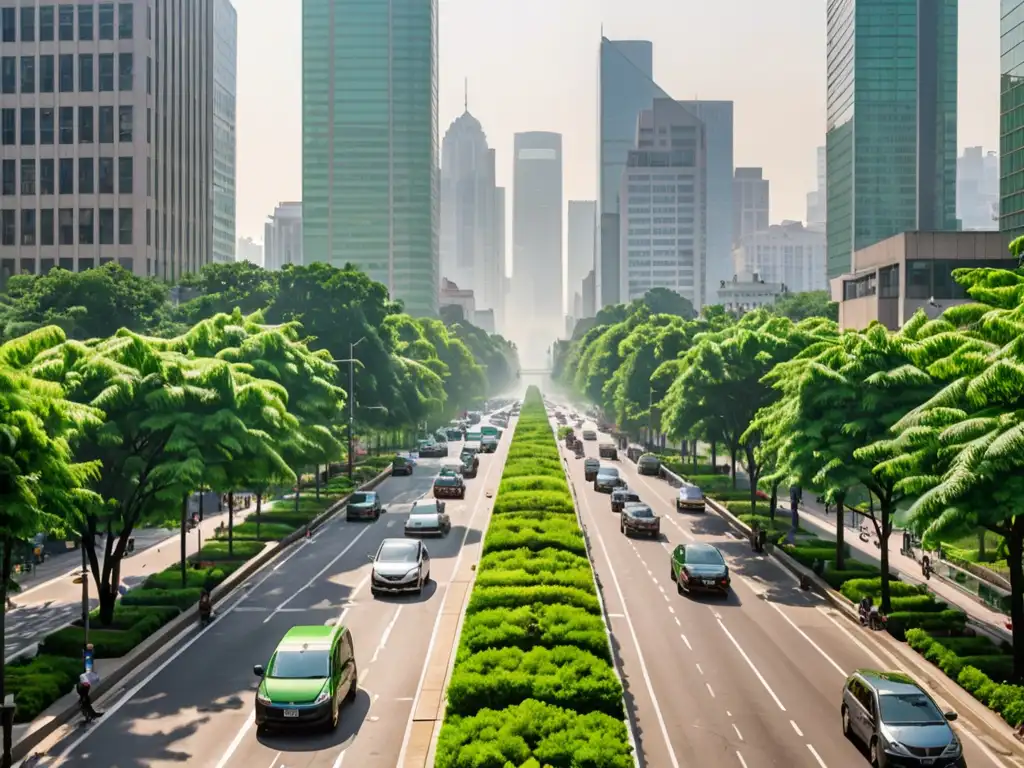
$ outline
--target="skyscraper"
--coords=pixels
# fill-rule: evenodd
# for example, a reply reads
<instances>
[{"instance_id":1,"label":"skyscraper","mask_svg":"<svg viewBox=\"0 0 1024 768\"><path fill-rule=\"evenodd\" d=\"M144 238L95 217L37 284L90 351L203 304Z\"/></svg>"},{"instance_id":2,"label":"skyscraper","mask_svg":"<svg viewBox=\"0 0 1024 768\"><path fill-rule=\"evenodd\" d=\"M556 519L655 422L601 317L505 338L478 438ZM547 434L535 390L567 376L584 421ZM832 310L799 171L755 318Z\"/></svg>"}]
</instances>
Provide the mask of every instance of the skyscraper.
<instances>
[{"instance_id":1,"label":"skyscraper","mask_svg":"<svg viewBox=\"0 0 1024 768\"><path fill-rule=\"evenodd\" d=\"M807 203L806 214L807 226L811 229L824 231L827 217L826 194L826 148L822 146L816 149L816 188L807 194Z\"/></svg>"},{"instance_id":2,"label":"skyscraper","mask_svg":"<svg viewBox=\"0 0 1024 768\"><path fill-rule=\"evenodd\" d=\"M575 309L571 300L574 294L582 291L582 283L587 274L594 269L597 221L596 216L596 201L579 201L569 200L567 208L567 247L566 312L579 319L579 310Z\"/></svg>"},{"instance_id":3,"label":"skyscraper","mask_svg":"<svg viewBox=\"0 0 1024 768\"><path fill-rule=\"evenodd\" d=\"M827 40L827 218L828 272L830 279L850 271L852 253L903 231L956 230L957 24L958 0L829 0Z\"/></svg>"},{"instance_id":4,"label":"skyscraper","mask_svg":"<svg viewBox=\"0 0 1024 768\"><path fill-rule=\"evenodd\" d=\"M1024 34L1024 0L1002 0L1000 32L1001 105L999 163L1000 167L999 212L999 230L1015 236L1024 235Z\"/></svg>"},{"instance_id":5,"label":"skyscraper","mask_svg":"<svg viewBox=\"0 0 1024 768\"><path fill-rule=\"evenodd\" d=\"M235 260L236 233L236 105L237 83L237 12L230 0L214 0L213 5L213 243L212 260L216 262L231 262Z\"/></svg>"},{"instance_id":6,"label":"skyscraper","mask_svg":"<svg viewBox=\"0 0 1024 768\"><path fill-rule=\"evenodd\" d=\"M545 365L547 345L560 335L564 326L562 278L562 135L550 132L515 133L514 142L513 237L513 299L506 311L508 333L518 346L524 367L539 367Z\"/></svg>"},{"instance_id":7,"label":"skyscraper","mask_svg":"<svg viewBox=\"0 0 1024 768\"><path fill-rule=\"evenodd\" d=\"M734 175L733 192L734 223L733 246L737 247L745 235L767 230L769 225L770 189L770 182L763 178L763 168L740 167L735 169Z\"/></svg>"},{"instance_id":8,"label":"skyscraper","mask_svg":"<svg viewBox=\"0 0 1024 768\"><path fill-rule=\"evenodd\" d=\"M269 270L278 270L287 264L302 265L303 227L302 202L283 202L276 207L273 214L266 223L264 229L263 266Z\"/></svg>"},{"instance_id":9,"label":"skyscraper","mask_svg":"<svg viewBox=\"0 0 1024 768\"><path fill-rule=\"evenodd\" d=\"M504 247L499 242L499 220L498 189L495 184L495 151L489 148L481 123L467 111L453 121L442 142L441 159L441 222L440 259L442 276L459 285L460 289L473 291L477 308L495 310L496 315L500 313L500 300L504 270Z\"/></svg>"},{"instance_id":10,"label":"skyscraper","mask_svg":"<svg viewBox=\"0 0 1024 768\"><path fill-rule=\"evenodd\" d=\"M302 89L304 262L326 261L339 266L351 262L388 287L391 297L403 301L408 312L419 316L436 314L440 285L439 262L439 210L437 50L437 0L390 0L386 2L338 2L334 0L302 0Z\"/></svg>"},{"instance_id":11,"label":"skyscraper","mask_svg":"<svg viewBox=\"0 0 1024 768\"><path fill-rule=\"evenodd\" d=\"M957 216L964 231L987 231L998 230L999 214L999 154L992 151L985 153L981 146L965 148L957 163Z\"/></svg>"}]
</instances>

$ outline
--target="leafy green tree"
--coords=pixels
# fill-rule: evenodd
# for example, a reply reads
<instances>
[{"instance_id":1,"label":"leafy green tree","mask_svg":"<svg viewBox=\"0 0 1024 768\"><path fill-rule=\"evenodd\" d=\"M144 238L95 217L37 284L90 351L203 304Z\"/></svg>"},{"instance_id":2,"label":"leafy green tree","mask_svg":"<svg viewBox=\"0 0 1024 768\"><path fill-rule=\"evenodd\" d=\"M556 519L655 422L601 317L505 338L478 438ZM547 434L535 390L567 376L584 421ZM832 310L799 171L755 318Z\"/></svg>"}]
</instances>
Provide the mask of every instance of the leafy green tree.
<instances>
[{"instance_id":1,"label":"leafy green tree","mask_svg":"<svg viewBox=\"0 0 1024 768\"><path fill-rule=\"evenodd\" d=\"M245 261L226 263L212 263L205 266L198 272L186 274L180 284L180 292L187 299L176 308L173 317L189 327L205 319L221 313L231 314L237 308L245 315L267 308L276 300L278 293L277 272L269 271Z\"/></svg>"},{"instance_id":2,"label":"leafy green tree","mask_svg":"<svg viewBox=\"0 0 1024 768\"><path fill-rule=\"evenodd\" d=\"M450 333L441 321L422 317L416 321L419 325L425 338L434 348L438 357L448 370L444 383L446 395L446 409L449 416L482 403L488 391L488 383L484 369L478 364L469 348L455 335Z\"/></svg>"},{"instance_id":3,"label":"leafy green tree","mask_svg":"<svg viewBox=\"0 0 1024 768\"><path fill-rule=\"evenodd\" d=\"M640 301L653 315L671 315L688 320L695 318L697 314L691 301L674 291L661 287L656 287L647 291Z\"/></svg>"},{"instance_id":4,"label":"leafy green tree","mask_svg":"<svg viewBox=\"0 0 1024 768\"><path fill-rule=\"evenodd\" d=\"M814 317L826 318L838 323L838 303L833 301L829 291L810 291L808 292L790 293L777 299L771 309L775 313L797 322Z\"/></svg>"}]
</instances>

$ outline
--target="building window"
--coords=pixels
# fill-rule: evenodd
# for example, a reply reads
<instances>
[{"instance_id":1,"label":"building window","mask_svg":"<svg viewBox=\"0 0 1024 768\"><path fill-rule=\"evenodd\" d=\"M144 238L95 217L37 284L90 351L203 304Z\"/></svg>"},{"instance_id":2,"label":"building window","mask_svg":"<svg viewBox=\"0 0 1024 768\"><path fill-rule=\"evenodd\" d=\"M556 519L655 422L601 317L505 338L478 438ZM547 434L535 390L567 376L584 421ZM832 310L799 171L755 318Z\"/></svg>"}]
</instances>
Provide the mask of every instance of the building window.
<instances>
[{"instance_id":1,"label":"building window","mask_svg":"<svg viewBox=\"0 0 1024 768\"><path fill-rule=\"evenodd\" d=\"M152 217L151 212L147 207L145 220L146 222L146 245L151 247L152 243Z\"/></svg>"},{"instance_id":2,"label":"building window","mask_svg":"<svg viewBox=\"0 0 1024 768\"><path fill-rule=\"evenodd\" d=\"M99 245L114 245L115 241L114 216L114 209L110 208L101 208L99 211Z\"/></svg>"},{"instance_id":3,"label":"building window","mask_svg":"<svg viewBox=\"0 0 1024 768\"><path fill-rule=\"evenodd\" d=\"M152 143L152 109L149 107L147 107L146 116L146 140L148 144Z\"/></svg>"},{"instance_id":4,"label":"building window","mask_svg":"<svg viewBox=\"0 0 1024 768\"><path fill-rule=\"evenodd\" d=\"M17 58L13 56L3 56L0 60L0 91L4 94L15 94L17 91Z\"/></svg>"},{"instance_id":5,"label":"building window","mask_svg":"<svg viewBox=\"0 0 1024 768\"><path fill-rule=\"evenodd\" d=\"M60 107L58 115L59 123L59 143L66 145L74 143L74 107Z\"/></svg>"},{"instance_id":6,"label":"building window","mask_svg":"<svg viewBox=\"0 0 1024 768\"><path fill-rule=\"evenodd\" d=\"M58 215L59 219L58 230L60 245L74 245L74 209L68 208L61 208Z\"/></svg>"},{"instance_id":7,"label":"building window","mask_svg":"<svg viewBox=\"0 0 1024 768\"><path fill-rule=\"evenodd\" d=\"M94 88L94 60L92 54L79 54L79 91L84 92L92 92Z\"/></svg>"},{"instance_id":8,"label":"building window","mask_svg":"<svg viewBox=\"0 0 1024 768\"><path fill-rule=\"evenodd\" d=\"M99 160L99 168L98 172L99 182L99 194L114 194L115 190L114 167L114 158L102 157Z\"/></svg>"},{"instance_id":9,"label":"building window","mask_svg":"<svg viewBox=\"0 0 1024 768\"><path fill-rule=\"evenodd\" d=\"M21 194L34 196L36 193L36 162L34 158L31 159L22 159L20 168L21 176Z\"/></svg>"},{"instance_id":10,"label":"building window","mask_svg":"<svg viewBox=\"0 0 1024 768\"><path fill-rule=\"evenodd\" d=\"M58 8L59 31L59 41L74 41L74 23L75 19L74 6L62 4Z\"/></svg>"},{"instance_id":11,"label":"building window","mask_svg":"<svg viewBox=\"0 0 1024 768\"><path fill-rule=\"evenodd\" d=\"M13 6L0 9L0 41L7 43L12 43L16 42L16 10Z\"/></svg>"},{"instance_id":12,"label":"building window","mask_svg":"<svg viewBox=\"0 0 1024 768\"><path fill-rule=\"evenodd\" d=\"M39 239L40 245L54 245L54 213L53 209L41 209L39 219Z\"/></svg>"},{"instance_id":13,"label":"building window","mask_svg":"<svg viewBox=\"0 0 1024 768\"><path fill-rule=\"evenodd\" d=\"M899 298L899 265L891 265L880 269L878 274L879 278L879 298Z\"/></svg>"},{"instance_id":14,"label":"building window","mask_svg":"<svg viewBox=\"0 0 1024 768\"><path fill-rule=\"evenodd\" d=\"M90 258L79 258L78 263L78 272L83 272L93 268L94 266L94 259Z\"/></svg>"},{"instance_id":15,"label":"building window","mask_svg":"<svg viewBox=\"0 0 1024 768\"><path fill-rule=\"evenodd\" d=\"M98 113L99 135L99 143L104 144L114 143L114 111L112 106L101 106Z\"/></svg>"},{"instance_id":16,"label":"building window","mask_svg":"<svg viewBox=\"0 0 1024 768\"><path fill-rule=\"evenodd\" d=\"M133 38L133 5L129 2L120 2L118 12L118 37L122 40L129 40Z\"/></svg>"},{"instance_id":17,"label":"building window","mask_svg":"<svg viewBox=\"0 0 1024 768\"><path fill-rule=\"evenodd\" d=\"M36 132L35 107L26 107L21 109L21 144L27 146L35 145L36 141Z\"/></svg>"},{"instance_id":18,"label":"building window","mask_svg":"<svg viewBox=\"0 0 1024 768\"><path fill-rule=\"evenodd\" d=\"M118 54L119 76L119 82L118 89L123 92L133 90L133 54L128 52Z\"/></svg>"},{"instance_id":19,"label":"building window","mask_svg":"<svg viewBox=\"0 0 1024 768\"><path fill-rule=\"evenodd\" d=\"M101 3L98 10L99 30L99 40L114 40L114 3Z\"/></svg>"},{"instance_id":20,"label":"building window","mask_svg":"<svg viewBox=\"0 0 1024 768\"><path fill-rule=\"evenodd\" d=\"M21 244L27 246L33 246L36 242L36 209L22 209L21 214Z\"/></svg>"},{"instance_id":21,"label":"building window","mask_svg":"<svg viewBox=\"0 0 1024 768\"><path fill-rule=\"evenodd\" d=\"M60 158L58 167L59 183L58 190L60 195L70 194L74 194L74 160L71 158Z\"/></svg>"},{"instance_id":22,"label":"building window","mask_svg":"<svg viewBox=\"0 0 1024 768\"><path fill-rule=\"evenodd\" d=\"M78 128L79 136L79 142L90 144L94 142L94 108L91 106L81 106L79 109L79 124Z\"/></svg>"},{"instance_id":23,"label":"building window","mask_svg":"<svg viewBox=\"0 0 1024 768\"><path fill-rule=\"evenodd\" d=\"M133 107L129 105L119 107L119 142L133 142Z\"/></svg>"},{"instance_id":24,"label":"building window","mask_svg":"<svg viewBox=\"0 0 1024 768\"><path fill-rule=\"evenodd\" d=\"M52 145L54 142L54 132L55 128L54 119L54 112L53 108L45 107L40 109L39 121L40 125L40 139L39 141L41 145Z\"/></svg>"},{"instance_id":25,"label":"building window","mask_svg":"<svg viewBox=\"0 0 1024 768\"><path fill-rule=\"evenodd\" d=\"M147 55L146 83L147 95L152 95L152 58Z\"/></svg>"},{"instance_id":26,"label":"building window","mask_svg":"<svg viewBox=\"0 0 1024 768\"><path fill-rule=\"evenodd\" d=\"M39 7L39 42L48 42L54 40L54 12L55 10L53 4Z\"/></svg>"},{"instance_id":27,"label":"building window","mask_svg":"<svg viewBox=\"0 0 1024 768\"><path fill-rule=\"evenodd\" d=\"M55 268L55 260L51 258L41 258L40 261L40 274L46 275Z\"/></svg>"},{"instance_id":28,"label":"building window","mask_svg":"<svg viewBox=\"0 0 1024 768\"><path fill-rule=\"evenodd\" d=\"M118 241L119 245L132 245L133 237L133 208L121 208L119 211L118 221L119 227Z\"/></svg>"},{"instance_id":29,"label":"building window","mask_svg":"<svg viewBox=\"0 0 1024 768\"><path fill-rule=\"evenodd\" d=\"M54 57L51 55L41 55L39 62L39 93L53 93L55 86L55 80Z\"/></svg>"},{"instance_id":30,"label":"building window","mask_svg":"<svg viewBox=\"0 0 1024 768\"><path fill-rule=\"evenodd\" d=\"M915 299L927 299L933 295L932 278L932 262L928 260L907 260L906 265L906 298Z\"/></svg>"},{"instance_id":31,"label":"building window","mask_svg":"<svg viewBox=\"0 0 1024 768\"><path fill-rule=\"evenodd\" d=\"M20 8L20 36L22 42L34 42L35 38L35 8L32 6L24 6Z\"/></svg>"},{"instance_id":32,"label":"building window","mask_svg":"<svg viewBox=\"0 0 1024 768\"><path fill-rule=\"evenodd\" d=\"M130 156L118 158L118 194L133 194L133 158Z\"/></svg>"},{"instance_id":33,"label":"building window","mask_svg":"<svg viewBox=\"0 0 1024 768\"><path fill-rule=\"evenodd\" d=\"M21 56L21 93L26 94L31 94L35 93L36 84L35 69L35 56Z\"/></svg>"},{"instance_id":34,"label":"building window","mask_svg":"<svg viewBox=\"0 0 1024 768\"><path fill-rule=\"evenodd\" d=\"M0 112L0 144L7 146L11 146L16 145L16 114L14 108L3 108Z\"/></svg>"},{"instance_id":35,"label":"building window","mask_svg":"<svg viewBox=\"0 0 1024 768\"><path fill-rule=\"evenodd\" d=\"M2 162L2 196L12 196L16 194L16 161L12 159L4 159Z\"/></svg>"},{"instance_id":36,"label":"building window","mask_svg":"<svg viewBox=\"0 0 1024 768\"><path fill-rule=\"evenodd\" d=\"M59 57L59 90L63 93L73 93L75 89L74 68L74 54L61 54Z\"/></svg>"},{"instance_id":37,"label":"building window","mask_svg":"<svg viewBox=\"0 0 1024 768\"><path fill-rule=\"evenodd\" d=\"M95 159L91 157L83 157L79 159L78 190L80 195L87 195L95 193Z\"/></svg>"},{"instance_id":38,"label":"building window","mask_svg":"<svg viewBox=\"0 0 1024 768\"><path fill-rule=\"evenodd\" d=\"M69 257L63 257L58 259L58 268L68 271L74 271L74 259Z\"/></svg>"},{"instance_id":39,"label":"building window","mask_svg":"<svg viewBox=\"0 0 1024 768\"><path fill-rule=\"evenodd\" d=\"M99 92L112 92L114 89L114 54L100 54L98 58L99 68Z\"/></svg>"},{"instance_id":40,"label":"building window","mask_svg":"<svg viewBox=\"0 0 1024 768\"><path fill-rule=\"evenodd\" d=\"M79 225L78 229L79 235L79 244L87 245L91 245L95 243L95 231L94 210L90 208L79 209Z\"/></svg>"},{"instance_id":41,"label":"building window","mask_svg":"<svg viewBox=\"0 0 1024 768\"><path fill-rule=\"evenodd\" d=\"M16 222L15 218L16 212L12 209L4 209L0 215L0 244L7 246L12 246L16 245Z\"/></svg>"},{"instance_id":42,"label":"building window","mask_svg":"<svg viewBox=\"0 0 1024 768\"><path fill-rule=\"evenodd\" d=\"M53 195L55 190L55 185L54 158L44 158L40 159L39 176L40 195Z\"/></svg>"},{"instance_id":43,"label":"building window","mask_svg":"<svg viewBox=\"0 0 1024 768\"><path fill-rule=\"evenodd\" d=\"M79 39L81 41L92 41L94 38L94 27L93 6L90 4L78 4Z\"/></svg>"}]
</instances>

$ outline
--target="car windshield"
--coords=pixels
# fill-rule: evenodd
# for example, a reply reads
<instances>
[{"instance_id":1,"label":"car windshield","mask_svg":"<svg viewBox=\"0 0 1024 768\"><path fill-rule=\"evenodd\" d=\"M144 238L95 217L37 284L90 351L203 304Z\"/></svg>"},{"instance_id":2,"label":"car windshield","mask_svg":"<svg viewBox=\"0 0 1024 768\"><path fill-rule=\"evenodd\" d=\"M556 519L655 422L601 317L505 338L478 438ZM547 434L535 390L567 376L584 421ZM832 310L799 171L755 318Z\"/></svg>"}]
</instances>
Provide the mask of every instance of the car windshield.
<instances>
[{"instance_id":1,"label":"car windshield","mask_svg":"<svg viewBox=\"0 0 1024 768\"><path fill-rule=\"evenodd\" d=\"M409 543L398 541L393 542L387 542L383 544L378 554L377 560L380 562L395 563L415 563L417 560L417 548L414 543ZM414 508L413 513L424 514L429 513L429 509L418 508Z\"/></svg>"},{"instance_id":2,"label":"car windshield","mask_svg":"<svg viewBox=\"0 0 1024 768\"><path fill-rule=\"evenodd\" d=\"M945 718L929 697L922 693L905 693L903 694L885 694L879 696L881 721L889 725L919 725L945 723Z\"/></svg>"},{"instance_id":3,"label":"car windshield","mask_svg":"<svg viewBox=\"0 0 1024 768\"><path fill-rule=\"evenodd\" d=\"M440 486L454 486L458 485L458 477L453 474L441 474L435 480L435 485Z\"/></svg>"},{"instance_id":4,"label":"car windshield","mask_svg":"<svg viewBox=\"0 0 1024 768\"><path fill-rule=\"evenodd\" d=\"M611 477L618 477L619 473L617 469L611 468L601 468L599 472L600 476Z\"/></svg>"},{"instance_id":5,"label":"car windshield","mask_svg":"<svg viewBox=\"0 0 1024 768\"><path fill-rule=\"evenodd\" d=\"M651 519L655 517L654 513L650 508L644 507L636 507L634 508L630 508L629 513L633 518Z\"/></svg>"},{"instance_id":6,"label":"car windshield","mask_svg":"<svg viewBox=\"0 0 1024 768\"><path fill-rule=\"evenodd\" d=\"M351 495L349 502L351 504L361 504L372 503L374 500L374 493L356 492Z\"/></svg>"},{"instance_id":7,"label":"car windshield","mask_svg":"<svg viewBox=\"0 0 1024 768\"><path fill-rule=\"evenodd\" d=\"M724 562L722 557L718 550L708 547L692 548L686 550L685 558L686 564L701 565L722 565Z\"/></svg>"},{"instance_id":8,"label":"car windshield","mask_svg":"<svg viewBox=\"0 0 1024 768\"><path fill-rule=\"evenodd\" d=\"M267 673L268 677L284 679L320 679L329 677L329 653L322 649L312 650L279 650L274 657Z\"/></svg>"},{"instance_id":9,"label":"car windshield","mask_svg":"<svg viewBox=\"0 0 1024 768\"><path fill-rule=\"evenodd\" d=\"M679 494L681 499L693 500L697 500L701 499L703 495L700 489L695 487L684 487L686 488L681 488Z\"/></svg>"}]
</instances>

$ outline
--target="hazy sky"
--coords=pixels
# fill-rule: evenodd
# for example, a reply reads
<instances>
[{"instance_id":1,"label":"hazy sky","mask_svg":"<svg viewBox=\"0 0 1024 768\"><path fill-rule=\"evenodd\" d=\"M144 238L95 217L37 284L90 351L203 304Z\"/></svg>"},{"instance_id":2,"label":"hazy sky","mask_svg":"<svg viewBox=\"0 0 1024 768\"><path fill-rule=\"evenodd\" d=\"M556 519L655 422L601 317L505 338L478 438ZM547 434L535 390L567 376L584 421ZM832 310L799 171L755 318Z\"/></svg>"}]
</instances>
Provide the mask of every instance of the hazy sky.
<instances>
[{"instance_id":1,"label":"hazy sky","mask_svg":"<svg viewBox=\"0 0 1024 768\"><path fill-rule=\"evenodd\" d=\"M596 122L598 46L602 28L609 38L653 40L655 80L676 98L726 99L735 101L735 163L740 166L763 166L771 185L771 221L805 218L805 193L814 187L816 147L824 143L825 95L825 0L440 0L440 134L463 109L463 81L469 77L469 110L481 120L491 146L497 149L499 183L511 187L513 133L523 130L557 131L563 134L565 199L593 199L596 195ZM263 223L277 202L301 198L301 0L234 0L239 16L238 153L238 234L262 241ZM997 0L960 0L959 105L958 145L998 149L999 81L999 4Z\"/></svg>"}]
</instances>

